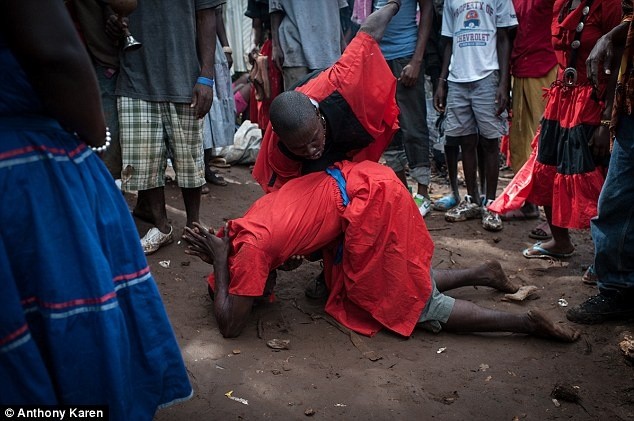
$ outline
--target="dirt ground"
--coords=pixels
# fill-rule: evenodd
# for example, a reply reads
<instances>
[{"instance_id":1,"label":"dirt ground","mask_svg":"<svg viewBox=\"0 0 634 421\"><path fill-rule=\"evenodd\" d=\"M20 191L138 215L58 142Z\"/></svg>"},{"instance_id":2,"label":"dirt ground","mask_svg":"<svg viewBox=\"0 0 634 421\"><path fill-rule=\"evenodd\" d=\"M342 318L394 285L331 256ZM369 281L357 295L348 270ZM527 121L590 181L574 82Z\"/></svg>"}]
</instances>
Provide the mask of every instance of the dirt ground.
<instances>
[{"instance_id":1,"label":"dirt ground","mask_svg":"<svg viewBox=\"0 0 634 421\"><path fill-rule=\"evenodd\" d=\"M432 334L418 329L409 339L384 331L371 338L345 333L329 322L323 311L323 303L305 299L303 286L321 270L318 263L305 264L293 272L281 272L276 289L277 301L256 307L244 332L238 339L224 339L218 331L204 281L212 267L184 254L186 243L177 241L148 257L183 354L195 392L191 400L157 412L156 420L306 419L359 419L368 420L413 419L463 420L468 419L515 420L621 420L634 419L634 369L626 361L618 346L624 335L634 331L633 324L614 323L597 326L579 326L583 337L574 344L562 344L516 334ZM440 268L465 268L488 259L499 259L508 276L517 283L539 287L533 298L520 303L502 301L503 294L484 288L463 288L449 294L484 306L516 313L539 308L557 320L565 320L566 307L559 305L561 299L574 306L596 291L580 281L584 268L591 262L592 246L588 232L573 232L576 254L565 263L523 258L520 251L534 242L526 235L536 221L508 222L500 233L485 232L478 221L448 224L441 213L433 212L425 219L435 242L434 266ZM245 167L234 167L220 171L230 183L227 187L210 186L211 192L202 199L201 220L211 226L220 226L224 220L239 217L262 192ZM179 191L172 182L166 189L169 216L177 233L182 232L185 219ZM556 385L569 386L580 398L578 404L550 396ZM272 339L289 340L289 350L275 350L266 345ZM447 186L433 185L436 198L446 191ZM137 221L140 233L149 227ZM135 198L127 195L130 205Z\"/></svg>"}]
</instances>

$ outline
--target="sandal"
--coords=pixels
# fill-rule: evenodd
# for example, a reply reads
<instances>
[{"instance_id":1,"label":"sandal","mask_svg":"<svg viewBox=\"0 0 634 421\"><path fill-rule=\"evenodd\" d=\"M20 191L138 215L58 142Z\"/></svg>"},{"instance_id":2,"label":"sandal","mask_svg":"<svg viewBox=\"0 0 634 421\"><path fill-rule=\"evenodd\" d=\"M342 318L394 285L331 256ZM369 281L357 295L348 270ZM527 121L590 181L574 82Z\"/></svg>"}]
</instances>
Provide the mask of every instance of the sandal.
<instances>
[{"instance_id":1,"label":"sandal","mask_svg":"<svg viewBox=\"0 0 634 421\"><path fill-rule=\"evenodd\" d=\"M525 220L538 219L540 215L539 210L535 208L533 211L525 212L521 209L517 209L501 214L500 213L500 218L504 221L521 221ZM544 238L539 238L542 239Z\"/></svg>"},{"instance_id":2,"label":"sandal","mask_svg":"<svg viewBox=\"0 0 634 421\"><path fill-rule=\"evenodd\" d=\"M593 264L590 264L582 277L582 281L584 284L591 285L596 285L598 278Z\"/></svg>"},{"instance_id":3,"label":"sandal","mask_svg":"<svg viewBox=\"0 0 634 421\"><path fill-rule=\"evenodd\" d=\"M541 241L536 243L522 252L523 256L530 259L532 258L551 259L558 259L567 258L573 256L574 250L568 253L561 253L553 252L541 247L542 243Z\"/></svg>"},{"instance_id":4,"label":"sandal","mask_svg":"<svg viewBox=\"0 0 634 421\"><path fill-rule=\"evenodd\" d=\"M216 157L211 160L209 164L215 167L220 168L229 168L232 166L227 163L225 158L220 157Z\"/></svg>"},{"instance_id":5,"label":"sandal","mask_svg":"<svg viewBox=\"0 0 634 421\"><path fill-rule=\"evenodd\" d=\"M205 180L209 183L219 186L227 186L227 181L221 176L216 172L207 167L205 170Z\"/></svg>"},{"instance_id":6,"label":"sandal","mask_svg":"<svg viewBox=\"0 0 634 421\"><path fill-rule=\"evenodd\" d=\"M531 230L528 236L531 238L539 240L548 240L552 238L552 235L550 231L550 228L547 222L542 222L537 226L532 230Z\"/></svg>"}]
</instances>

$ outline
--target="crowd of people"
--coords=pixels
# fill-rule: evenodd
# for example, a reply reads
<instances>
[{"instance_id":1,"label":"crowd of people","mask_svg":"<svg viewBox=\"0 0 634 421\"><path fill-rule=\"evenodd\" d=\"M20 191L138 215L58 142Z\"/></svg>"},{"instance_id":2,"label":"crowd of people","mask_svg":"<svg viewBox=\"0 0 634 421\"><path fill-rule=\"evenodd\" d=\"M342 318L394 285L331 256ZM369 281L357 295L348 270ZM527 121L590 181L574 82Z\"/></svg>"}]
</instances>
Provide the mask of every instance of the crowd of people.
<instances>
[{"instance_id":1,"label":"crowd of people","mask_svg":"<svg viewBox=\"0 0 634 421\"><path fill-rule=\"evenodd\" d=\"M518 290L495 260L461 270L432 270L434 244L423 219L435 208L451 223L478 218L486 231L501 231L505 220L539 218L541 205L547 220L527 234L541 240L521 253L527 258L567 259L575 251L568 230L591 228L595 261L583 277L595 281L599 293L567 311L569 321L586 324L634 318L634 220L633 211L634 121L632 116L634 37L632 0L605 0L331 0L326 1L250 0L244 14L253 20L254 49L249 56L254 70L231 85L232 53L223 22L223 0L139 0L133 12L124 17L117 1L97 0L54 2L3 2L0 43L0 183L3 201L0 252L3 293L0 297L0 404L108 404L112 419L151 419L157 409L188 398L193 394L180 351L145 257L172 242L176 234L167 217L164 189L168 164L173 167L184 203L186 252L214 266L208 285L219 330L226 337L238 336L248 322L254 299L272 293L277 270L293 270L306 259L323 261L324 271L305 288L307 297L325 299L325 311L347 328L370 337L384 328L407 337L418 327L434 332L516 332L573 343L581 333L570 325L556 323L538 309L519 315L488 309L443 294L457 287L481 285L512 294ZM201 194L227 183L211 168L215 148L232 144L237 114L243 112L263 130L262 143L252 174L265 193L245 214L217 230L204 228L200 218ZM433 132L427 123L430 112L440 117L450 194L434 202L430 196ZM501 137L508 133L514 179L498 194ZM133 217L150 223L153 227L139 239ZM131 213L120 190L137 192L137 201ZM127 50L123 41L129 33L142 43ZM462 165L466 195L459 194L459 161Z\"/></svg>"}]
</instances>

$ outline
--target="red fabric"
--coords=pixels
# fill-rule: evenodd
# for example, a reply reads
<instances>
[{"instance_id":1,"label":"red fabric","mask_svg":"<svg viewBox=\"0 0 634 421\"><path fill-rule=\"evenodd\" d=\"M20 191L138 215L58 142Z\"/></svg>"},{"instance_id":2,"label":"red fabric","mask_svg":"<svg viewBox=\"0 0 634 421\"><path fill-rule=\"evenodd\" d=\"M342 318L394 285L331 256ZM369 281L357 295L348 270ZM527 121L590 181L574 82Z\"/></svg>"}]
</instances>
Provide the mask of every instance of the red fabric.
<instances>
[{"instance_id":1,"label":"red fabric","mask_svg":"<svg viewBox=\"0 0 634 421\"><path fill-rule=\"evenodd\" d=\"M575 66L578 73L578 83L583 83L587 81L585 61L598 39L620 23L621 19L621 0L594 0L584 26L580 40L581 44L578 50ZM570 46L575 37L576 28L580 20L585 1L582 1L580 5L566 16L560 24L557 19L562 9L566 6L567 0L556 0L554 6L554 13L551 28L552 40L559 65L558 80L562 79L563 70L567 67L571 50ZM599 77L605 81L606 77L603 72L599 72Z\"/></svg>"},{"instance_id":2,"label":"red fabric","mask_svg":"<svg viewBox=\"0 0 634 421\"><path fill-rule=\"evenodd\" d=\"M346 180L350 203L344 209L341 194L333 178L324 172L314 173L289 181L280 190L263 196L240 218L229 222L229 230L233 248L229 261L231 279L229 291L233 295L252 296L262 295L268 273L293 255L307 255L319 249L324 251L325 274L330 293L325 309L328 313L345 326L361 334L372 335L384 327L405 336L411 334L431 293L430 273L433 243L414 201L390 168L371 162L352 163L347 161L337 164ZM343 262L334 265L334 256L343 239Z\"/></svg>"},{"instance_id":3,"label":"red fabric","mask_svg":"<svg viewBox=\"0 0 634 421\"><path fill-rule=\"evenodd\" d=\"M597 202L605 177L603 168L597 167L593 171L575 175L557 173L557 167L539 162L537 158L539 142L552 142L575 141L569 136L569 129L581 124L598 125L603 108L602 104L593 99L592 88L588 85L569 88L556 83L548 92L549 98L544 115L544 120L559 121L561 139L548 139L542 136L540 125L533 141L533 150L528 160L503 191L488 208L496 213L504 213L521 207L525 201L541 206L549 206L553 208L552 221L555 226L573 229L588 229L590 219L597 215ZM582 143L589 139L581 139Z\"/></svg>"},{"instance_id":4,"label":"red fabric","mask_svg":"<svg viewBox=\"0 0 634 421\"><path fill-rule=\"evenodd\" d=\"M588 85L577 86L573 88L568 87L561 84L556 84L547 90L548 101L544 112L543 119L548 120L557 121L562 128L569 129L581 124L600 125L601 115L605 107L603 102L596 99L601 93L594 93L592 86ZM600 85L600 90L605 91L605 85Z\"/></svg>"},{"instance_id":5,"label":"red fabric","mask_svg":"<svg viewBox=\"0 0 634 421\"><path fill-rule=\"evenodd\" d=\"M269 99L258 101L255 98L255 89L250 89L249 110L249 117L252 122L257 123L259 127L263 130L267 128L269 121L269 113L270 105L274 98L282 92L283 79L282 74L271 59L272 55L272 44L271 40L266 40L260 50L260 54L269 57L268 62L268 72L271 95Z\"/></svg>"},{"instance_id":6,"label":"red fabric","mask_svg":"<svg viewBox=\"0 0 634 421\"><path fill-rule=\"evenodd\" d=\"M561 82L554 83L547 92L548 101L542 123L533 142L533 153L527 162L489 209L501 214L519 208L526 201L545 206L552 206L552 223L557 227L579 229L588 228L590 219L597 214L597 203L604 179L604 168L598 167L591 171L575 174L564 174L556 172L558 167L539 162L537 151L540 145L558 144L557 151L570 150L570 145L576 142L587 151L589 139L575 138L584 132L579 126L598 126L604 107L604 103L596 98L603 98L606 80L604 74L596 91L588 83L585 70L585 62L596 41L620 22L620 0L595 0L591 8L583 30L576 66L578 73L578 84L573 87L564 86ZM567 0L556 0L551 28L559 69L558 79L561 80L563 69L567 67L570 47L585 1L558 23L559 14ZM565 167L567 156L561 152L557 157L558 165ZM558 127L546 135L545 127L551 127L554 121Z\"/></svg>"},{"instance_id":7,"label":"red fabric","mask_svg":"<svg viewBox=\"0 0 634 421\"><path fill-rule=\"evenodd\" d=\"M348 46L340 59L331 67L296 90L319 102L336 91L341 94L365 129L374 139L373 143L349 157L354 161L370 160L377 161L398 129L398 118L399 110L395 100L396 82L375 40L365 32L359 32ZM267 193L278 189L289 180L301 174L301 162L295 161L284 155L277 146L278 138L269 124L263 137L261 148L253 170L253 177ZM268 185L274 173L278 175L274 186Z\"/></svg>"},{"instance_id":8,"label":"red fabric","mask_svg":"<svg viewBox=\"0 0 634 421\"><path fill-rule=\"evenodd\" d=\"M553 0L513 0L514 6L519 24L517 28L517 33L515 38L511 55L511 72L513 76L523 78L535 78L544 77L558 63L552 45L550 24L553 13Z\"/></svg>"}]
</instances>

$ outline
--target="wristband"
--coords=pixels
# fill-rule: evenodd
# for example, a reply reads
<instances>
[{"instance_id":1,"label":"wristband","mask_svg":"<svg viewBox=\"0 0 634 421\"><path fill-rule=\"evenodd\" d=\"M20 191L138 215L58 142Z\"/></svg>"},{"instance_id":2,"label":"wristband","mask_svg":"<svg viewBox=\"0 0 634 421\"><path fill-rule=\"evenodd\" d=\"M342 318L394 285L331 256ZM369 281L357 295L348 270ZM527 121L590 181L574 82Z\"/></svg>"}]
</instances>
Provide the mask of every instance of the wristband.
<instances>
[{"instance_id":1,"label":"wristband","mask_svg":"<svg viewBox=\"0 0 634 421\"><path fill-rule=\"evenodd\" d=\"M445 78L440 78L440 77L437 79L446 83L447 81L447 79Z\"/></svg>"},{"instance_id":2,"label":"wristband","mask_svg":"<svg viewBox=\"0 0 634 421\"><path fill-rule=\"evenodd\" d=\"M213 88L214 84L214 79L204 77L200 76L202 77L198 77L196 83L199 84L205 85Z\"/></svg>"},{"instance_id":3,"label":"wristband","mask_svg":"<svg viewBox=\"0 0 634 421\"><path fill-rule=\"evenodd\" d=\"M222 49L224 53L228 54L232 54L232 48L229 46L223 46Z\"/></svg>"},{"instance_id":4,"label":"wristband","mask_svg":"<svg viewBox=\"0 0 634 421\"><path fill-rule=\"evenodd\" d=\"M610 127L611 121L612 120L604 119L606 120L601 120L600 122L600 126L609 127Z\"/></svg>"}]
</instances>

